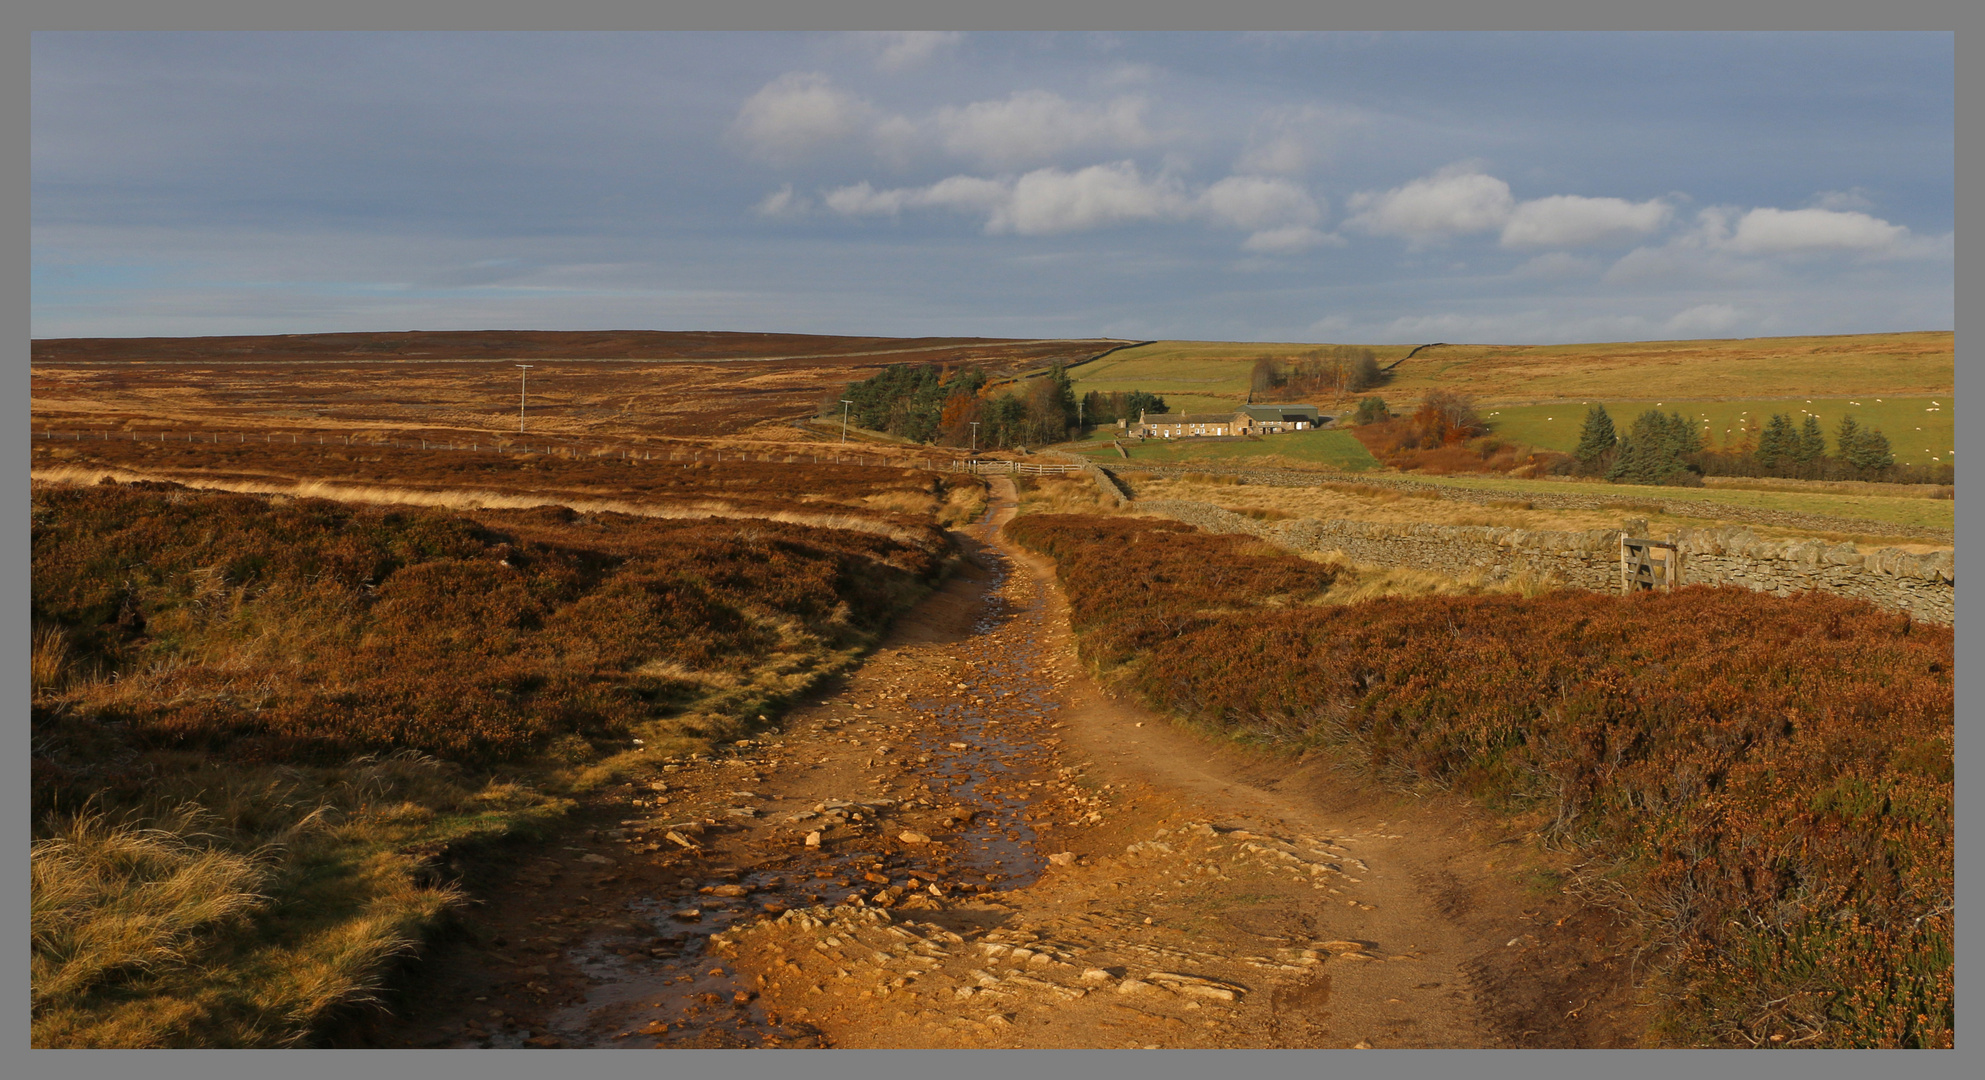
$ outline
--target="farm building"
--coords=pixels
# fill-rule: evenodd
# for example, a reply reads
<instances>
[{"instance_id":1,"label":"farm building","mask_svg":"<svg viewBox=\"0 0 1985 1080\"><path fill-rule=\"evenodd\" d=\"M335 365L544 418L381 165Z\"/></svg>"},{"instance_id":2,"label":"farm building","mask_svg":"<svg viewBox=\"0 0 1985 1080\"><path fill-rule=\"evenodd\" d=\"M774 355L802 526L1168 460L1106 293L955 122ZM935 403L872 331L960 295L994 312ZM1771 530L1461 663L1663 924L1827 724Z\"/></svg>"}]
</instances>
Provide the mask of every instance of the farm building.
<instances>
[{"instance_id":1,"label":"farm building","mask_svg":"<svg viewBox=\"0 0 1985 1080\"><path fill-rule=\"evenodd\" d=\"M1230 413L1190 413L1146 415L1142 413L1132 432L1144 437L1175 438L1218 436L1231 436L1235 434L1236 416Z\"/></svg>"},{"instance_id":2,"label":"farm building","mask_svg":"<svg viewBox=\"0 0 1985 1080\"><path fill-rule=\"evenodd\" d=\"M1244 405L1235 416L1236 434L1264 434L1291 431L1309 430L1320 426L1323 421L1316 406L1299 404Z\"/></svg>"},{"instance_id":3,"label":"farm building","mask_svg":"<svg viewBox=\"0 0 1985 1080\"><path fill-rule=\"evenodd\" d=\"M1147 438L1227 437L1314 429L1324 421L1316 406L1294 404L1245 405L1233 413L1140 414L1136 423L1128 425L1131 434Z\"/></svg>"}]
</instances>

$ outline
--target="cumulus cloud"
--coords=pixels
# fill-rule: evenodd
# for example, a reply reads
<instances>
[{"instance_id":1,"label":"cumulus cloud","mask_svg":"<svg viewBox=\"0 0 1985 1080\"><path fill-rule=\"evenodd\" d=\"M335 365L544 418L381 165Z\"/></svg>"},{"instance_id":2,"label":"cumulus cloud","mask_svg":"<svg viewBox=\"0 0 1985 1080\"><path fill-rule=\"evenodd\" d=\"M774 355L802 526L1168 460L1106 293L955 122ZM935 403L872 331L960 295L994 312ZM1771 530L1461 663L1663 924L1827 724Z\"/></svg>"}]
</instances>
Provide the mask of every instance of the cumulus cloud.
<instances>
[{"instance_id":1,"label":"cumulus cloud","mask_svg":"<svg viewBox=\"0 0 1985 1080\"><path fill-rule=\"evenodd\" d=\"M1610 197L1593 198L1574 195L1556 195L1519 203L1502 227L1501 244L1511 248L1580 247L1633 240L1659 230L1668 220L1672 210L1660 199L1637 203Z\"/></svg>"},{"instance_id":2,"label":"cumulus cloud","mask_svg":"<svg viewBox=\"0 0 1985 1080\"><path fill-rule=\"evenodd\" d=\"M1639 284L1684 280L1724 284L1755 283L1781 274L1780 263L1830 255L1868 260L1927 259L1950 256L1953 236L1929 237L1913 235L1909 229L1858 211L1843 211L1812 207L1800 209L1708 207L1698 213L1692 227L1661 245L1636 248L1616 262L1603 277L1608 284Z\"/></svg>"},{"instance_id":3,"label":"cumulus cloud","mask_svg":"<svg viewBox=\"0 0 1985 1080\"><path fill-rule=\"evenodd\" d=\"M1238 175L1225 178L1208 187L1200 196L1201 203L1212 217L1238 228L1250 231L1289 225L1313 225L1323 217L1324 207L1302 186L1286 179Z\"/></svg>"},{"instance_id":4,"label":"cumulus cloud","mask_svg":"<svg viewBox=\"0 0 1985 1080\"><path fill-rule=\"evenodd\" d=\"M876 66L887 71L899 71L921 66L934 57L939 51L953 47L963 39L963 33L955 31L874 31L859 33L859 37L876 49Z\"/></svg>"},{"instance_id":5,"label":"cumulus cloud","mask_svg":"<svg viewBox=\"0 0 1985 1080\"><path fill-rule=\"evenodd\" d=\"M1673 211L1663 199L1635 203L1621 198L1556 195L1518 202L1507 183L1467 163L1458 163L1388 191L1357 193L1347 203L1353 214L1346 224L1371 234L1402 236L1417 245L1498 230L1502 246L1513 248L1568 248L1623 243L1654 233L1667 225Z\"/></svg>"},{"instance_id":6,"label":"cumulus cloud","mask_svg":"<svg viewBox=\"0 0 1985 1080\"><path fill-rule=\"evenodd\" d=\"M1857 211L1840 211L1817 208L1793 210L1759 208L1742 215L1726 242L1731 249L1747 254L1784 254L1829 251L1848 251L1864 253L1889 253L1906 246L1910 230Z\"/></svg>"},{"instance_id":7,"label":"cumulus cloud","mask_svg":"<svg viewBox=\"0 0 1985 1080\"><path fill-rule=\"evenodd\" d=\"M1019 177L1007 201L995 209L987 224L987 232L1011 232L1023 235L1044 235L1079 231L1134 222L1181 218L1188 201L1181 184L1167 177L1144 178L1133 162L1126 161L1068 172L1053 168L1039 169Z\"/></svg>"},{"instance_id":8,"label":"cumulus cloud","mask_svg":"<svg viewBox=\"0 0 1985 1080\"><path fill-rule=\"evenodd\" d=\"M802 195L796 195L792 184L788 183L766 196L755 205L754 210L759 216L767 218L792 218L802 216L811 209L811 200Z\"/></svg>"},{"instance_id":9,"label":"cumulus cloud","mask_svg":"<svg viewBox=\"0 0 1985 1080\"><path fill-rule=\"evenodd\" d=\"M1554 279L1592 278L1600 273L1600 265L1596 260L1560 251L1552 251L1535 256L1515 269L1515 276L1548 280Z\"/></svg>"},{"instance_id":10,"label":"cumulus cloud","mask_svg":"<svg viewBox=\"0 0 1985 1080\"><path fill-rule=\"evenodd\" d=\"M1004 99L938 109L931 119L943 147L952 154L998 169L1045 163L1077 148L1111 151L1142 148L1156 141L1142 119L1148 102L1138 97L1119 97L1102 104L1075 103L1049 91L1024 89Z\"/></svg>"},{"instance_id":11,"label":"cumulus cloud","mask_svg":"<svg viewBox=\"0 0 1985 1080\"><path fill-rule=\"evenodd\" d=\"M1873 208L1874 203L1865 190L1859 187L1854 187L1844 191L1823 191L1816 194L1811 201L1811 205L1827 210L1865 210Z\"/></svg>"},{"instance_id":12,"label":"cumulus cloud","mask_svg":"<svg viewBox=\"0 0 1985 1080\"><path fill-rule=\"evenodd\" d=\"M1284 255L1300 253L1321 246L1345 246L1347 242L1340 236L1308 226L1299 225L1260 230L1249 236L1243 243L1243 249L1255 253Z\"/></svg>"},{"instance_id":13,"label":"cumulus cloud","mask_svg":"<svg viewBox=\"0 0 1985 1080\"><path fill-rule=\"evenodd\" d=\"M1345 224L1372 234L1401 236L1415 242L1430 242L1501 227L1509 218L1515 204L1508 184L1467 164L1457 164L1385 192L1363 192L1353 195L1347 203L1353 214Z\"/></svg>"},{"instance_id":14,"label":"cumulus cloud","mask_svg":"<svg viewBox=\"0 0 1985 1080\"><path fill-rule=\"evenodd\" d=\"M861 134L873 121L875 111L869 103L832 85L824 74L795 72L781 76L745 100L731 128L731 136L755 157L781 165L796 161L812 152Z\"/></svg>"},{"instance_id":15,"label":"cumulus cloud","mask_svg":"<svg viewBox=\"0 0 1985 1080\"><path fill-rule=\"evenodd\" d=\"M1340 135L1353 128L1365 125L1369 118L1356 111L1342 108L1330 109L1307 105L1295 108L1270 110L1261 116L1251 128L1246 146L1235 167L1237 172L1278 175L1300 175L1314 167Z\"/></svg>"},{"instance_id":16,"label":"cumulus cloud","mask_svg":"<svg viewBox=\"0 0 1985 1080\"><path fill-rule=\"evenodd\" d=\"M1077 152L1092 154L1139 150L1161 141L1146 123L1147 99L1125 95L1101 102L1073 101L1047 90L1019 90L1006 98L938 108L920 117L885 112L818 73L793 72L772 81L743 102L728 134L732 144L757 159L784 166L836 147L873 153L892 166L903 167L921 155L938 154L961 158L991 169L1006 170L1049 164Z\"/></svg>"},{"instance_id":17,"label":"cumulus cloud","mask_svg":"<svg viewBox=\"0 0 1985 1080\"><path fill-rule=\"evenodd\" d=\"M955 176L926 187L878 190L866 181L827 192L823 200L830 209L848 216L898 215L907 210L930 208L982 214L988 234L1055 235L1142 222L1198 222L1248 232L1243 248L1262 254L1288 254L1343 240L1316 228L1325 215L1325 205L1299 185L1282 178L1230 176L1194 194L1172 174L1145 175L1128 160L1073 170L1045 167L1013 178Z\"/></svg>"}]
</instances>

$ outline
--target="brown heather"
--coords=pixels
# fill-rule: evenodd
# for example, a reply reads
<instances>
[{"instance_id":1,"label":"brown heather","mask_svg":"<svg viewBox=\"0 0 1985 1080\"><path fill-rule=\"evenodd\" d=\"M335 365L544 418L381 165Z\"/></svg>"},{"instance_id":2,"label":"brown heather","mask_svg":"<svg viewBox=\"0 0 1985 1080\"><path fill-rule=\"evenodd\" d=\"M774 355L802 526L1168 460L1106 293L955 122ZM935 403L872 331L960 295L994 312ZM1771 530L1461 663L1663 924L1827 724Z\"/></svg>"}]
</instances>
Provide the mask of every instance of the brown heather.
<instances>
[{"instance_id":1,"label":"brown heather","mask_svg":"<svg viewBox=\"0 0 1985 1080\"><path fill-rule=\"evenodd\" d=\"M890 534L761 520L667 520L548 507L464 513L192 490L165 483L36 486L33 492L34 1044L42 1046L290 1045L302 1042L335 1011L368 996L395 957L411 949L457 902L429 866L499 837L541 830L570 804L562 796L641 769L635 737L659 752L706 747L846 664L941 572L947 544L938 529L906 516L910 489L939 511L939 492L918 486L850 491L854 500L896 490L891 508L849 511L858 524L888 521Z\"/></svg>"},{"instance_id":2,"label":"brown heather","mask_svg":"<svg viewBox=\"0 0 1985 1080\"><path fill-rule=\"evenodd\" d=\"M1018 540L1056 559L1086 660L1148 702L1193 723L1289 750L1337 744L1378 778L1448 788L1540 825L1549 839L1585 852L1581 887L1638 922L1663 967L1665 1037L1678 1043L1848 1047L1953 1045L1953 632L1817 593L1783 599L1739 589L1692 588L1631 598L1569 591L1534 595L1436 596L1341 605L1316 604L1331 582L1329 571L1244 538L1200 535L1176 523L1121 517L1033 515L1007 527Z\"/></svg>"}]
</instances>

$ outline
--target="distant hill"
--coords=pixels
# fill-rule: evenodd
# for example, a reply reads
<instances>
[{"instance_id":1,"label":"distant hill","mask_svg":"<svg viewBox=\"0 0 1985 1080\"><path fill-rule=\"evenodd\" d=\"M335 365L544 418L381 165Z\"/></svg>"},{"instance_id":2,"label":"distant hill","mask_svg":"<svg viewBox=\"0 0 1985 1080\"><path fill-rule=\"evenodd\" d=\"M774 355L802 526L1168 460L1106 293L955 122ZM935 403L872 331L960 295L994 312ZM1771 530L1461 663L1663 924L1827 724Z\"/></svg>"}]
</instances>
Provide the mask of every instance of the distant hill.
<instances>
[{"instance_id":1,"label":"distant hill","mask_svg":"<svg viewBox=\"0 0 1985 1080\"><path fill-rule=\"evenodd\" d=\"M920 354L962 354L983 351L998 355L1026 354L1045 342L1017 339L863 337L708 331L523 331L517 330L372 332L253 336L45 339L32 341L32 360L38 363L144 361L246 361L279 363L368 360L717 360L837 357L894 354L917 360ZM1096 342L1091 354L1116 343ZM1054 342L1064 346L1087 342Z\"/></svg>"}]
</instances>

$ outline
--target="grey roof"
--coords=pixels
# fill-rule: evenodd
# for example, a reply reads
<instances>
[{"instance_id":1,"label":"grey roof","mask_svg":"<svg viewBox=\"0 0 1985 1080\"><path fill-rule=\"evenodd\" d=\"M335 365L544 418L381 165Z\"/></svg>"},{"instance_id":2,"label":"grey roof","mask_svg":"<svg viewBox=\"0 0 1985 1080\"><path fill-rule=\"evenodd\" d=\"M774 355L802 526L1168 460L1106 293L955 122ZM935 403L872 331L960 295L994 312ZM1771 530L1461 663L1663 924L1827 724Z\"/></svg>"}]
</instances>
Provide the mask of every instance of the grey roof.
<instances>
[{"instance_id":1,"label":"grey roof","mask_svg":"<svg viewBox=\"0 0 1985 1080\"><path fill-rule=\"evenodd\" d=\"M1149 424L1232 424L1235 419L1234 413L1213 413L1147 414L1144 421Z\"/></svg>"},{"instance_id":2,"label":"grey roof","mask_svg":"<svg viewBox=\"0 0 1985 1080\"><path fill-rule=\"evenodd\" d=\"M1279 421L1295 419L1314 420L1320 416L1319 410L1314 405L1300 404L1256 404L1242 406L1240 410L1258 421Z\"/></svg>"}]
</instances>

